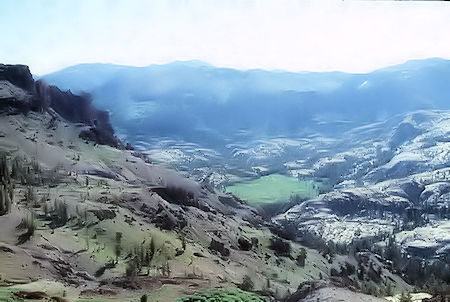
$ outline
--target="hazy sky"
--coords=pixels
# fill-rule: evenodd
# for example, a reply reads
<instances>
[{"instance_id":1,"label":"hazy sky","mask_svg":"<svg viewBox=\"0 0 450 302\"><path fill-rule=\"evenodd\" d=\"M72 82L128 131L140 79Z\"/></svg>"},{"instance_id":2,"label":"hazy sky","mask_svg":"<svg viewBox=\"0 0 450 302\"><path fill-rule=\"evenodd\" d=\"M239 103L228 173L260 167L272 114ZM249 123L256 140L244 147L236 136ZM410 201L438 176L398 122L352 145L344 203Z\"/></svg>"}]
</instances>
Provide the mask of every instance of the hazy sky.
<instances>
[{"instance_id":1,"label":"hazy sky","mask_svg":"<svg viewBox=\"0 0 450 302\"><path fill-rule=\"evenodd\" d=\"M336 1L228 0L182 0L176 1L122 0L0 0L0 62L28 64L35 74L44 74L75 64L89 62L105 62L141 66L178 60L199 59L215 65L249 69L253 68L322 71L338 70L352 72L364 72L413 59L432 57L450 58L450 4L443 2Z\"/></svg>"}]
</instances>

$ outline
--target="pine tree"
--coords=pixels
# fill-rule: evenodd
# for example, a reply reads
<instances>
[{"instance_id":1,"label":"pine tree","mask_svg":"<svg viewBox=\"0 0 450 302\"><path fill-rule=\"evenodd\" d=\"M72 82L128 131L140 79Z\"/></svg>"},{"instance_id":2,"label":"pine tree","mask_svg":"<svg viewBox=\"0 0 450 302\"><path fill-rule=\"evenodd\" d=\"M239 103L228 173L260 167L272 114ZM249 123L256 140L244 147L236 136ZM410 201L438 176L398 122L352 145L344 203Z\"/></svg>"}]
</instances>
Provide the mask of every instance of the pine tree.
<instances>
[{"instance_id":1,"label":"pine tree","mask_svg":"<svg viewBox=\"0 0 450 302\"><path fill-rule=\"evenodd\" d=\"M121 256L121 252L122 248L121 245L122 233L120 232L116 232L115 240L116 242L115 251L116 259L116 263L118 262L118 258Z\"/></svg>"},{"instance_id":2,"label":"pine tree","mask_svg":"<svg viewBox=\"0 0 450 302\"><path fill-rule=\"evenodd\" d=\"M5 215L6 213L5 198L5 194L3 185L0 185L0 216Z\"/></svg>"},{"instance_id":3,"label":"pine tree","mask_svg":"<svg viewBox=\"0 0 450 302\"><path fill-rule=\"evenodd\" d=\"M306 249L302 248L301 247L299 255L297 257L297 263L300 267L304 267L305 266L305 262L307 255Z\"/></svg>"},{"instance_id":4,"label":"pine tree","mask_svg":"<svg viewBox=\"0 0 450 302\"><path fill-rule=\"evenodd\" d=\"M153 258L155 253L155 246L153 238L151 238L149 249L149 256L150 262Z\"/></svg>"},{"instance_id":5,"label":"pine tree","mask_svg":"<svg viewBox=\"0 0 450 302\"><path fill-rule=\"evenodd\" d=\"M10 177L9 170L7 164L6 156L3 154L0 158L0 181L2 184L6 184L10 183Z\"/></svg>"}]
</instances>

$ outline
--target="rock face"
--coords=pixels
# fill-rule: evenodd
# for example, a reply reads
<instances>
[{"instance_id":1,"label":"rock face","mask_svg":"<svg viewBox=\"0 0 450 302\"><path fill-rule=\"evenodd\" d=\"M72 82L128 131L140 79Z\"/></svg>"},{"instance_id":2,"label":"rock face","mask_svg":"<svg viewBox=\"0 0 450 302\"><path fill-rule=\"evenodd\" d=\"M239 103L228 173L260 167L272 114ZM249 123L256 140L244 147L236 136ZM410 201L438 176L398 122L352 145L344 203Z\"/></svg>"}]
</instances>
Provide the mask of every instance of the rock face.
<instances>
[{"instance_id":1,"label":"rock face","mask_svg":"<svg viewBox=\"0 0 450 302\"><path fill-rule=\"evenodd\" d=\"M425 185L421 184L416 181L405 181L404 183L400 184L400 188L404 191L407 197L407 199L414 203L418 203L420 198L421 193L425 190Z\"/></svg>"},{"instance_id":2,"label":"rock face","mask_svg":"<svg viewBox=\"0 0 450 302\"><path fill-rule=\"evenodd\" d=\"M230 251L229 249L225 247L224 243L217 241L214 239L212 239L210 244L209 249L218 253L224 257L228 257L230 255Z\"/></svg>"},{"instance_id":3,"label":"rock face","mask_svg":"<svg viewBox=\"0 0 450 302\"><path fill-rule=\"evenodd\" d=\"M358 128L344 136L335 146L335 154L320 155L319 160L312 157L315 162L312 172L302 170L314 176L332 175L332 187L318 196L295 205L276 218L280 223L296 223L302 236L314 244L316 240L303 235L313 233L317 238L341 244L350 244L355 240L370 240L383 247L386 243L386 234L394 233L396 243L412 257L433 261L446 255L450 249L449 215L450 201L450 169L448 164L450 159L450 111L437 111L423 110L392 118L385 122ZM301 161L299 167L306 167ZM351 165L344 165L347 160Z\"/></svg>"},{"instance_id":4,"label":"rock face","mask_svg":"<svg viewBox=\"0 0 450 302\"><path fill-rule=\"evenodd\" d=\"M33 93L35 90L35 83L33 78L27 65L8 65L0 64L0 81L7 81L16 86L26 91Z\"/></svg>"},{"instance_id":5,"label":"rock face","mask_svg":"<svg viewBox=\"0 0 450 302\"><path fill-rule=\"evenodd\" d=\"M91 96L88 94L76 95L69 91L61 91L57 86L49 86L42 80L34 81L28 66L22 65L6 65L0 64L0 110L16 113L26 113L30 111L47 112L56 118L58 115L71 122L82 123L89 126L88 130L83 130L80 134L81 138L92 140L98 143L118 147L122 146L120 140L115 137L113 128L109 119L109 112L97 109L93 106Z\"/></svg>"},{"instance_id":6,"label":"rock face","mask_svg":"<svg viewBox=\"0 0 450 302\"><path fill-rule=\"evenodd\" d=\"M395 130L389 142L389 146L393 149L397 148L398 147L402 144L416 137L421 133L420 129L417 129L412 123L408 122L402 122Z\"/></svg>"},{"instance_id":7,"label":"rock face","mask_svg":"<svg viewBox=\"0 0 450 302\"><path fill-rule=\"evenodd\" d=\"M19 111L25 113L29 111L31 107L32 101L30 94L24 90L14 85L7 81L0 80L0 111L5 111L9 112L12 111Z\"/></svg>"}]
</instances>

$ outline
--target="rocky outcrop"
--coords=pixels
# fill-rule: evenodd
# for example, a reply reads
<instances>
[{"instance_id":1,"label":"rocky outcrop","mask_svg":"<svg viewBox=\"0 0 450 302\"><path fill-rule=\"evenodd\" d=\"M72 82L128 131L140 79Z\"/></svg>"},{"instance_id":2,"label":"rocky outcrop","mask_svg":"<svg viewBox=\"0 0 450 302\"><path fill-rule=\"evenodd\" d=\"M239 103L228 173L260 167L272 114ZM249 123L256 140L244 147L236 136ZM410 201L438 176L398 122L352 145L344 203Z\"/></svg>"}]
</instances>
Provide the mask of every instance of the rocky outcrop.
<instances>
[{"instance_id":1,"label":"rocky outcrop","mask_svg":"<svg viewBox=\"0 0 450 302\"><path fill-rule=\"evenodd\" d=\"M230 251L227 247L226 248L224 243L218 241L213 238L211 241L209 248L210 250L218 253L224 257L228 257L230 255Z\"/></svg>"},{"instance_id":2,"label":"rocky outcrop","mask_svg":"<svg viewBox=\"0 0 450 302\"><path fill-rule=\"evenodd\" d=\"M87 94L76 95L69 91L61 91L57 86L49 86L42 80L34 81L28 66L22 65L6 65L0 64L0 110L15 113L19 112L25 114L30 111L43 112L48 112L55 117L59 116L70 122L81 123L87 124L88 128L80 133L80 137L84 139L91 140L101 144L109 145L115 147L122 147L120 140L114 134L114 130L110 122L108 112L94 107L91 96Z\"/></svg>"},{"instance_id":3,"label":"rocky outcrop","mask_svg":"<svg viewBox=\"0 0 450 302\"><path fill-rule=\"evenodd\" d=\"M412 180L413 181L406 181L400 184L400 188L404 191L406 195L408 200L409 200L413 203L419 203L421 193L425 190L425 185L421 184L416 181Z\"/></svg>"},{"instance_id":4,"label":"rocky outcrop","mask_svg":"<svg viewBox=\"0 0 450 302\"><path fill-rule=\"evenodd\" d=\"M295 292L287 298L284 300L287 302L296 302L306 298L307 296L316 290L322 288L326 286L326 283L322 281L305 281L307 282L302 282L298 287L297 291Z\"/></svg>"},{"instance_id":5,"label":"rocky outcrop","mask_svg":"<svg viewBox=\"0 0 450 302\"><path fill-rule=\"evenodd\" d=\"M0 64L0 81L7 81L15 86L20 88L31 93L35 93L35 83L28 66L24 65L8 65Z\"/></svg>"},{"instance_id":6,"label":"rocky outcrop","mask_svg":"<svg viewBox=\"0 0 450 302\"><path fill-rule=\"evenodd\" d=\"M0 80L0 111L5 112L11 113L18 112L26 113L31 110L32 100L31 95L21 88L15 86L9 82L4 80Z\"/></svg>"},{"instance_id":7,"label":"rocky outcrop","mask_svg":"<svg viewBox=\"0 0 450 302\"><path fill-rule=\"evenodd\" d=\"M250 251L252 249L253 245L253 243L249 240L244 237L240 237L238 240L239 249L246 251Z\"/></svg>"},{"instance_id":8,"label":"rocky outcrop","mask_svg":"<svg viewBox=\"0 0 450 302\"><path fill-rule=\"evenodd\" d=\"M116 212L113 210L108 210L100 209L98 210L90 210L90 212L94 214L100 221L111 219L114 219L116 216Z\"/></svg>"},{"instance_id":9,"label":"rocky outcrop","mask_svg":"<svg viewBox=\"0 0 450 302\"><path fill-rule=\"evenodd\" d=\"M450 198L450 184L446 182L438 182L433 184L427 185L423 191L420 196L420 201L423 205L427 206L444 207L448 205L448 201Z\"/></svg>"},{"instance_id":10,"label":"rocky outcrop","mask_svg":"<svg viewBox=\"0 0 450 302\"><path fill-rule=\"evenodd\" d=\"M402 122L394 131L390 139L389 143L390 149L394 149L398 147L404 143L410 140L411 140L421 134L421 130L415 127L412 123L408 122Z\"/></svg>"}]
</instances>

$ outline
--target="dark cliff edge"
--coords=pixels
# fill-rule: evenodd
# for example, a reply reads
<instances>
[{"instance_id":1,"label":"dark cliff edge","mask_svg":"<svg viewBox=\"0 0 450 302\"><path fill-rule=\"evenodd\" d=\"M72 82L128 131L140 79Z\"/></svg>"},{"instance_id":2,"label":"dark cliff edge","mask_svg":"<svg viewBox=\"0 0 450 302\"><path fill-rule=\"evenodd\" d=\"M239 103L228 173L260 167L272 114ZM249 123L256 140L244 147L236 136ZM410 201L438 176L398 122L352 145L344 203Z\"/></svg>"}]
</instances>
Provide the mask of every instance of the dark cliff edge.
<instances>
[{"instance_id":1,"label":"dark cliff edge","mask_svg":"<svg viewBox=\"0 0 450 302\"><path fill-rule=\"evenodd\" d=\"M61 91L58 87L49 85L42 80L35 81L27 65L8 65L0 64L0 111L7 112L11 114L21 113L26 114L31 111L38 112L47 112L55 118L60 117L70 122L79 123L83 123L89 126L89 130L84 130L80 133L80 137L102 144L118 148L123 148L123 144L114 134L114 130L110 122L109 115L107 111L96 109L92 103L92 97L88 94L76 95L69 91Z\"/></svg>"}]
</instances>

